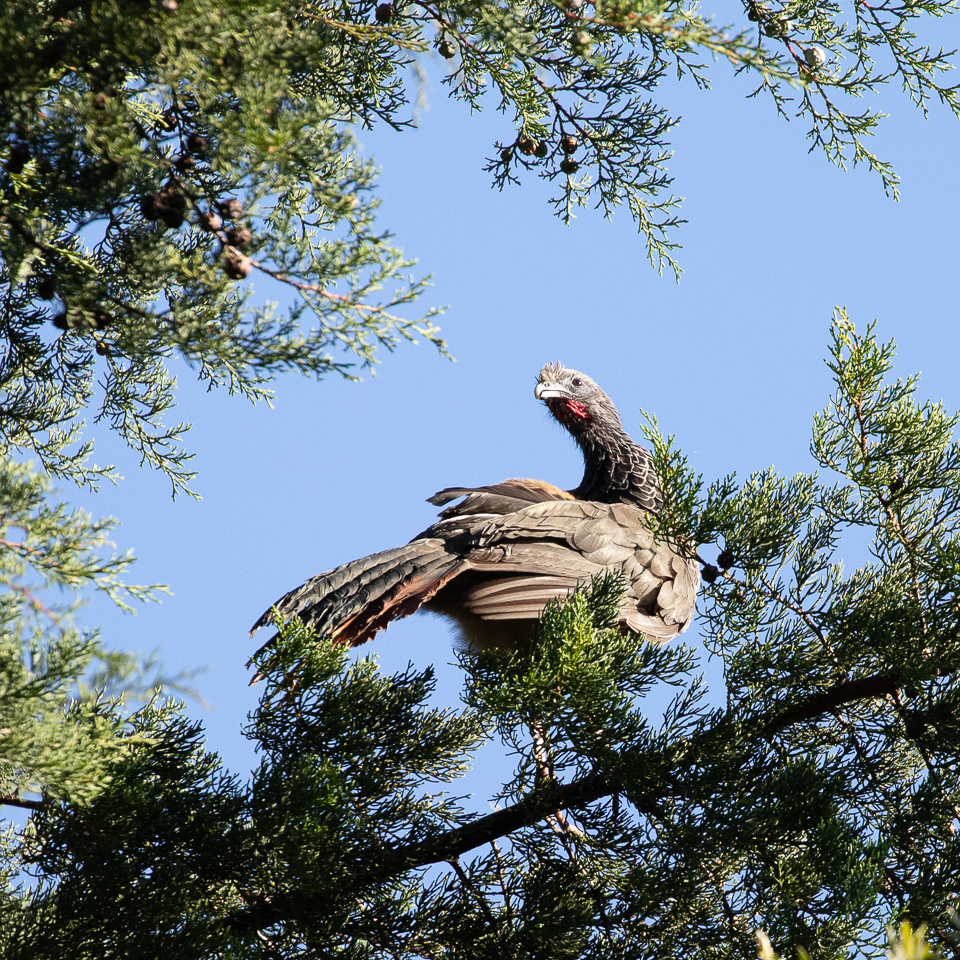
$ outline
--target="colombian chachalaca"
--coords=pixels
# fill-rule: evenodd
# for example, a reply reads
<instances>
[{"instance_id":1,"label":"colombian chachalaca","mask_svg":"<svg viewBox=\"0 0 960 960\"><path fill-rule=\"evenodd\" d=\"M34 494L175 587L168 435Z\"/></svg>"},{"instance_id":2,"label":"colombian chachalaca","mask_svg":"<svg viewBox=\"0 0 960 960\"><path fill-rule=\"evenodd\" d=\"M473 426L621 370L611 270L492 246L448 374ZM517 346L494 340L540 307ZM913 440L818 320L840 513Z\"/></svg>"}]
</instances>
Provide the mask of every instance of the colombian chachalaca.
<instances>
[{"instance_id":1,"label":"colombian chachalaca","mask_svg":"<svg viewBox=\"0 0 960 960\"><path fill-rule=\"evenodd\" d=\"M627 593L619 615L622 627L664 641L684 631L692 620L700 577L697 562L680 554L665 538L657 539L646 524L663 503L652 456L629 437L611 400L590 377L552 362L541 370L534 393L578 443L585 461L584 480L569 492L540 480L512 479L488 487L448 487L428 499L437 507L461 500L441 511L439 521L404 546L367 556L316 576L283 597L257 620L252 632L272 621L274 608L284 621L296 616L322 634L349 645L363 644L391 623L423 607L453 620L466 647L521 645L530 638L544 606L606 570L622 575Z\"/></svg>"}]
</instances>

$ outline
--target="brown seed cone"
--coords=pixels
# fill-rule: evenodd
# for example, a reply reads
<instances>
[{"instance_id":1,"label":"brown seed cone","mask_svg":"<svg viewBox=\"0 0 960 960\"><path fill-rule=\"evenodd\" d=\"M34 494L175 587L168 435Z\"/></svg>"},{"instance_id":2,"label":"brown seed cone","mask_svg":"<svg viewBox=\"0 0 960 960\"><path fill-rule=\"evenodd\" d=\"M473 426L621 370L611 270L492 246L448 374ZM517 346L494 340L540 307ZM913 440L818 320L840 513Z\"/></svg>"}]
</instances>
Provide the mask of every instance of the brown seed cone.
<instances>
[{"instance_id":1,"label":"brown seed cone","mask_svg":"<svg viewBox=\"0 0 960 960\"><path fill-rule=\"evenodd\" d=\"M184 223L185 217L183 211L165 206L159 211L158 217L168 228L177 229Z\"/></svg>"},{"instance_id":2,"label":"brown seed cone","mask_svg":"<svg viewBox=\"0 0 960 960\"><path fill-rule=\"evenodd\" d=\"M242 279L248 276L252 269L252 264L249 258L233 247L228 246L224 248L223 261L224 270L229 277L236 280Z\"/></svg>"},{"instance_id":3,"label":"brown seed cone","mask_svg":"<svg viewBox=\"0 0 960 960\"><path fill-rule=\"evenodd\" d=\"M538 144L536 140L528 137L523 137L518 141L517 146L521 153L527 156L533 155L537 148Z\"/></svg>"},{"instance_id":4,"label":"brown seed cone","mask_svg":"<svg viewBox=\"0 0 960 960\"><path fill-rule=\"evenodd\" d=\"M240 249L247 246L252 242L253 236L251 231L248 227L240 225L227 230L225 234L229 244Z\"/></svg>"},{"instance_id":5,"label":"brown seed cone","mask_svg":"<svg viewBox=\"0 0 960 960\"><path fill-rule=\"evenodd\" d=\"M163 205L158 196L152 195L143 197L140 199L140 208L142 216L149 221L154 221L160 218L160 209Z\"/></svg>"},{"instance_id":6,"label":"brown seed cone","mask_svg":"<svg viewBox=\"0 0 960 960\"><path fill-rule=\"evenodd\" d=\"M567 155L575 153L579 145L579 143L576 137L569 135L567 135L562 138L560 143L562 151Z\"/></svg>"},{"instance_id":7,"label":"brown seed cone","mask_svg":"<svg viewBox=\"0 0 960 960\"><path fill-rule=\"evenodd\" d=\"M214 213L210 212L201 212L198 216L199 225L204 229L212 232L220 230L223 224L221 217Z\"/></svg>"},{"instance_id":8,"label":"brown seed cone","mask_svg":"<svg viewBox=\"0 0 960 960\"><path fill-rule=\"evenodd\" d=\"M28 143L21 141L17 141L10 148L6 165L7 171L12 174L19 174L30 159L30 149Z\"/></svg>"},{"instance_id":9,"label":"brown seed cone","mask_svg":"<svg viewBox=\"0 0 960 960\"><path fill-rule=\"evenodd\" d=\"M186 208L187 203L186 198L174 184L169 184L156 196L161 205L173 211L183 212Z\"/></svg>"},{"instance_id":10,"label":"brown seed cone","mask_svg":"<svg viewBox=\"0 0 960 960\"><path fill-rule=\"evenodd\" d=\"M241 202L235 198L229 198L226 200L222 201L217 205L220 213L225 219L234 220L239 220L243 215L243 207Z\"/></svg>"}]
</instances>

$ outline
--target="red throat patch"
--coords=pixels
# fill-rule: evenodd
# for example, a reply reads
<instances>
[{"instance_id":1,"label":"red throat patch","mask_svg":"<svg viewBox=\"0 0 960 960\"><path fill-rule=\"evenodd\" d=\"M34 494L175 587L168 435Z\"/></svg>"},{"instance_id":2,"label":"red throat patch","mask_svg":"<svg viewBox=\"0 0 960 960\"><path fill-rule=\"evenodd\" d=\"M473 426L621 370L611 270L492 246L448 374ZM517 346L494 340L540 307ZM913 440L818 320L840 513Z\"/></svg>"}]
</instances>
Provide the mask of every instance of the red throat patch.
<instances>
[{"instance_id":1,"label":"red throat patch","mask_svg":"<svg viewBox=\"0 0 960 960\"><path fill-rule=\"evenodd\" d=\"M556 399L550 401L548 404L556 419L563 424L568 424L578 420L583 421L590 420L591 418L586 405L578 401L567 399Z\"/></svg>"}]
</instances>

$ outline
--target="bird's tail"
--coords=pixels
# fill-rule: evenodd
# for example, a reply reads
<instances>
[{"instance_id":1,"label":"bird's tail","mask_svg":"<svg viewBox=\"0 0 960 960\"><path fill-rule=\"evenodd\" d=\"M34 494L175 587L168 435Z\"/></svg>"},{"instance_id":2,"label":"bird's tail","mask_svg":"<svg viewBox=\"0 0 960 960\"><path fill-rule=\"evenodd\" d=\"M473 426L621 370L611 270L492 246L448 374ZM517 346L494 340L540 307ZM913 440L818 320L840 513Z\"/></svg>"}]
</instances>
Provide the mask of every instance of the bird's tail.
<instances>
[{"instance_id":1,"label":"bird's tail","mask_svg":"<svg viewBox=\"0 0 960 960\"><path fill-rule=\"evenodd\" d=\"M393 620L408 616L415 612L462 569L462 557L448 551L443 540L432 538L416 540L403 546L364 557L314 577L287 594L261 615L251 630L251 634L274 620L274 610L284 622L296 616L321 636L328 635L338 642L355 646L368 641ZM274 637L258 650L258 655L274 643Z\"/></svg>"}]
</instances>

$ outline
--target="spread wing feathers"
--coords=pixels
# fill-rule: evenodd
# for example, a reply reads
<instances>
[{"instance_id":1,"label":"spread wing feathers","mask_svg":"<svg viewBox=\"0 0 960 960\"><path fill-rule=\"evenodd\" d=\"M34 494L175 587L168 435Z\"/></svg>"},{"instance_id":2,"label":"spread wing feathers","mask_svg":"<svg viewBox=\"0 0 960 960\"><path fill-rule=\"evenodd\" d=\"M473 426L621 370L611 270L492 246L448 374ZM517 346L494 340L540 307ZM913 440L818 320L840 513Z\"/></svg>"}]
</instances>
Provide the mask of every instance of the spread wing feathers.
<instances>
[{"instance_id":1,"label":"spread wing feathers","mask_svg":"<svg viewBox=\"0 0 960 960\"><path fill-rule=\"evenodd\" d=\"M573 500L573 495L568 492L543 481L524 478L513 478L497 484L473 488L459 487L446 488L431 496L427 501L439 507L461 497L466 497L461 503L448 507L440 514L441 520L465 516L474 516L486 514L506 514L522 509L532 503L566 500Z\"/></svg>"},{"instance_id":2,"label":"spread wing feathers","mask_svg":"<svg viewBox=\"0 0 960 960\"><path fill-rule=\"evenodd\" d=\"M565 595L574 584L584 582L604 569L622 573L628 592L621 611L621 622L630 629L656 639L669 640L687 628L693 617L700 578L697 561L680 556L672 543L656 540L653 533L645 524L645 512L630 505L572 501L533 505L515 514L484 521L474 533L475 548L465 556L472 570L511 570L549 579L555 591L548 599ZM531 587L531 597L538 588Z\"/></svg>"},{"instance_id":3,"label":"spread wing feathers","mask_svg":"<svg viewBox=\"0 0 960 960\"><path fill-rule=\"evenodd\" d=\"M452 576L456 575L462 560L457 554L448 552L442 539L415 540L404 546L368 556L315 576L280 599L274 606L283 621L295 616L308 625L314 626L319 634L327 634L353 645L369 640L392 620L412 614ZM251 633L272 621L272 608L263 613L252 628ZM273 637L261 650L271 645Z\"/></svg>"},{"instance_id":4,"label":"spread wing feathers","mask_svg":"<svg viewBox=\"0 0 960 960\"><path fill-rule=\"evenodd\" d=\"M395 582L331 631L331 636L338 641L354 646L367 642L393 621L412 615L460 572L463 566L462 561L454 555L445 552L409 570L401 569L395 570Z\"/></svg>"},{"instance_id":5,"label":"spread wing feathers","mask_svg":"<svg viewBox=\"0 0 960 960\"><path fill-rule=\"evenodd\" d=\"M446 488L431 496L427 501L436 506L442 506L457 498L472 494L484 494L497 495L530 503L558 500L574 500L572 494L544 481L526 478L511 478L501 483L473 488L461 487ZM462 509L462 504L453 509Z\"/></svg>"},{"instance_id":6,"label":"spread wing feathers","mask_svg":"<svg viewBox=\"0 0 960 960\"><path fill-rule=\"evenodd\" d=\"M628 590L621 613L621 624L652 638L666 640L685 630L692 618L699 581L697 562L682 557L668 541L657 541L647 524L647 512L630 505L575 501L566 497L532 502L511 494L540 495L548 486L513 480L490 488L451 488L430 498L440 505L463 495L479 506L478 513L451 516L447 509L436 524L408 545L368 556L319 575L287 594L275 605L282 619L297 617L340 642L356 645L367 641L394 620L410 615L436 598L431 609L455 615L458 608L484 620L530 621L531 628L548 601L563 597L604 570L622 574ZM272 610L259 617L254 630L270 622ZM522 508L498 509L508 500L524 502Z\"/></svg>"},{"instance_id":7,"label":"spread wing feathers","mask_svg":"<svg viewBox=\"0 0 960 960\"><path fill-rule=\"evenodd\" d=\"M622 504L611 505L592 502L564 501L537 504L503 517L486 520L475 533L476 545L481 547L504 540L538 538L564 541L589 561L605 567L624 562L639 547L650 549L654 544L653 534L645 525L645 511Z\"/></svg>"},{"instance_id":8,"label":"spread wing feathers","mask_svg":"<svg viewBox=\"0 0 960 960\"><path fill-rule=\"evenodd\" d=\"M557 576L513 576L487 581L464 592L462 603L472 613L487 620L537 619L545 606L553 600L566 597L579 585L576 578Z\"/></svg>"}]
</instances>

